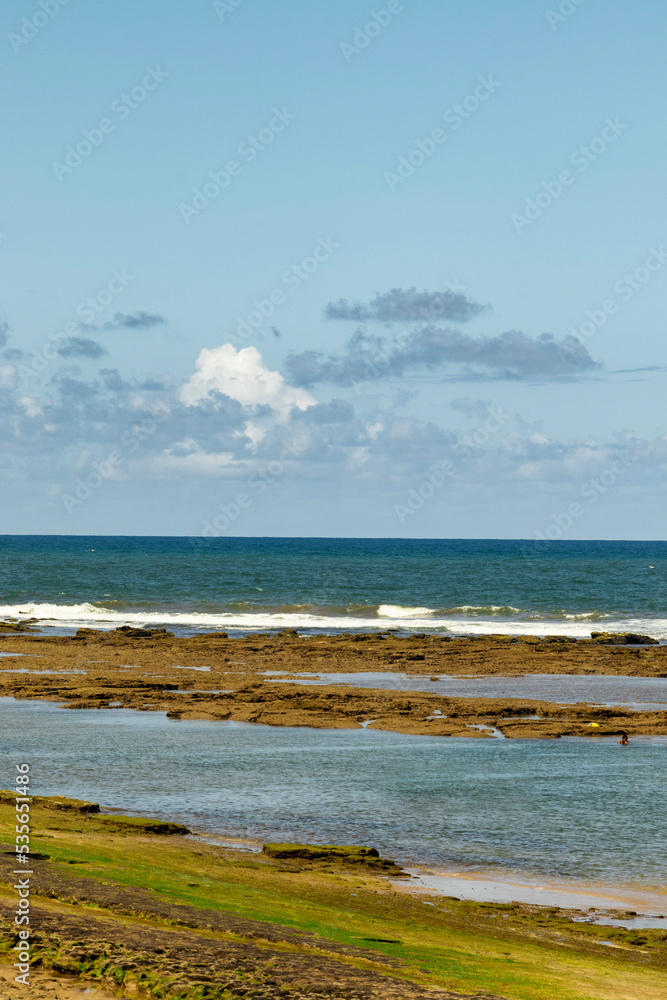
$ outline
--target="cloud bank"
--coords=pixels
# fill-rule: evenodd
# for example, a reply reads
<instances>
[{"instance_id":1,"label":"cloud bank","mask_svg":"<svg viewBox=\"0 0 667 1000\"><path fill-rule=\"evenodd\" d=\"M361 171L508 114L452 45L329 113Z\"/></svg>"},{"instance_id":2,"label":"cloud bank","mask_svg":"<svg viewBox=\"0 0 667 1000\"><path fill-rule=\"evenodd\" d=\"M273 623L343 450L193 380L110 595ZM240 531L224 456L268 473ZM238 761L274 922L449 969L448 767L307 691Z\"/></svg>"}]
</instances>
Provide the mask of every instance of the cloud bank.
<instances>
[{"instance_id":1,"label":"cloud bank","mask_svg":"<svg viewBox=\"0 0 667 1000\"><path fill-rule=\"evenodd\" d=\"M113 319L113 326L117 328L122 327L130 329L149 328L159 325L167 324L165 318L159 314L151 314L144 311L140 311L134 314L125 314L118 312L115 313Z\"/></svg>"},{"instance_id":2,"label":"cloud bank","mask_svg":"<svg viewBox=\"0 0 667 1000\"><path fill-rule=\"evenodd\" d=\"M142 329L148 329L160 325L165 325L167 321L162 315L149 313L144 311L139 311L133 314L126 314L119 312L115 313L112 320L106 322L100 325L86 323L81 325L81 329L87 332L98 332L122 329L129 329L133 330Z\"/></svg>"},{"instance_id":3,"label":"cloud bank","mask_svg":"<svg viewBox=\"0 0 667 1000\"><path fill-rule=\"evenodd\" d=\"M418 292L414 287L407 290L397 288L378 295L369 304L359 303L351 304L343 299L328 304L324 311L325 317L330 320L374 321L386 323L409 323L417 321L434 321L467 322L487 310L488 306L483 306L469 299L463 294L448 290L443 292Z\"/></svg>"},{"instance_id":4,"label":"cloud bank","mask_svg":"<svg viewBox=\"0 0 667 1000\"><path fill-rule=\"evenodd\" d=\"M286 360L286 368L291 381L296 385L305 387L324 382L347 386L370 379L398 377L411 373L439 370L449 365L463 366L467 374L484 373L503 379L544 378L573 375L591 371L599 367L579 340L570 336L558 341L551 334L544 334L534 339L519 331L509 331L498 336L476 338L454 329L427 326L395 339L385 339L359 331L350 338L342 354L328 354L314 350L290 354Z\"/></svg>"},{"instance_id":5,"label":"cloud bank","mask_svg":"<svg viewBox=\"0 0 667 1000\"><path fill-rule=\"evenodd\" d=\"M78 357L92 359L98 359L107 353L104 347L95 341L85 338L71 337L63 340L57 349L59 355L65 358L73 358Z\"/></svg>"}]
</instances>

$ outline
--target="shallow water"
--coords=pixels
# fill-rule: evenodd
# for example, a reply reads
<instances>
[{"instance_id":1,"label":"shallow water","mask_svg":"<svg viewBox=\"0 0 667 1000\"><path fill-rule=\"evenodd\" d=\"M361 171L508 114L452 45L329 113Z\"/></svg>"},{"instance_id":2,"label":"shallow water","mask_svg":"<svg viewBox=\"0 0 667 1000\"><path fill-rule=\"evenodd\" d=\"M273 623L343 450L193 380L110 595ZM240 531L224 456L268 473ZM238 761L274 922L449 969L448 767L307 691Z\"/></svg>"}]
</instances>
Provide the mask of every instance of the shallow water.
<instances>
[{"instance_id":1,"label":"shallow water","mask_svg":"<svg viewBox=\"0 0 667 1000\"><path fill-rule=\"evenodd\" d=\"M57 675L61 676L68 675L86 675L87 671L74 669L70 670L36 670L29 668L16 668L14 669L0 669L0 673L42 675Z\"/></svg>"},{"instance_id":2,"label":"shallow water","mask_svg":"<svg viewBox=\"0 0 667 1000\"><path fill-rule=\"evenodd\" d=\"M61 794L100 802L103 806L179 820L200 832L262 840L368 844L403 862L468 872L500 869L526 877L572 879L650 888L667 885L664 861L667 851L666 741L639 740L622 749L610 740L513 741L412 736L369 730L320 730L166 719L165 713L62 709L51 703L0 698L1 744L5 787L11 783L14 763L30 763L35 794Z\"/></svg>"},{"instance_id":3,"label":"shallow water","mask_svg":"<svg viewBox=\"0 0 667 1000\"><path fill-rule=\"evenodd\" d=\"M455 676L441 676L436 682L425 676L414 676L403 673L380 672L332 673L310 674L304 673L276 676L277 671L267 671L267 680L283 683L323 684L348 684L352 686L407 691L418 691L453 697L506 698L520 698L549 701L564 704L583 702L605 705L619 705L648 710L667 710L667 678L652 678L593 675Z\"/></svg>"},{"instance_id":4,"label":"shallow water","mask_svg":"<svg viewBox=\"0 0 667 1000\"><path fill-rule=\"evenodd\" d=\"M644 892L628 887L621 889L605 889L598 884L574 884L566 882L555 884L549 881L511 881L505 876L494 873L473 877L452 873L429 872L422 869L410 869L414 882L397 884L397 888L419 895L423 892L477 901L502 903L519 902L537 905L590 911L585 917L579 918L587 922L627 927L654 927L667 929L667 897L666 893ZM631 907L636 916L625 916L620 911L628 912Z\"/></svg>"}]
</instances>

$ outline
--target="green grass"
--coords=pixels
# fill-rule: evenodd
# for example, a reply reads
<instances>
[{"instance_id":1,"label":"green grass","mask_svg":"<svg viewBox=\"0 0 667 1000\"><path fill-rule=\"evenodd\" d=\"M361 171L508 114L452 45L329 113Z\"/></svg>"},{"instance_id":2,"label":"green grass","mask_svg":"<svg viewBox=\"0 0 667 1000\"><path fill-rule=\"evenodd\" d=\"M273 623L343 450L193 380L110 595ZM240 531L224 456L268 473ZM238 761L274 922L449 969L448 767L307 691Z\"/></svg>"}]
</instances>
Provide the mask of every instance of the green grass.
<instances>
[{"instance_id":1,"label":"green grass","mask_svg":"<svg viewBox=\"0 0 667 1000\"><path fill-rule=\"evenodd\" d=\"M388 891L388 881L371 869L332 867L331 859L316 864L294 858L286 862L169 837L139 835L130 827L110 829L104 817L58 814L34 808L32 849L48 855L70 873L130 887L154 890L161 899L203 910L216 910L313 933L322 939L379 952L406 964L391 974L425 984L442 986L468 993L487 991L515 1000L663 1000L667 993L667 946L656 932L641 932L654 950L633 947L630 942L638 933L572 924L553 910L550 917L535 908L500 907L429 897L436 907L402 892ZM0 807L0 836L10 839L13 810ZM605 941L620 944L624 950L599 947ZM381 937L401 944L368 940Z\"/></svg>"}]
</instances>

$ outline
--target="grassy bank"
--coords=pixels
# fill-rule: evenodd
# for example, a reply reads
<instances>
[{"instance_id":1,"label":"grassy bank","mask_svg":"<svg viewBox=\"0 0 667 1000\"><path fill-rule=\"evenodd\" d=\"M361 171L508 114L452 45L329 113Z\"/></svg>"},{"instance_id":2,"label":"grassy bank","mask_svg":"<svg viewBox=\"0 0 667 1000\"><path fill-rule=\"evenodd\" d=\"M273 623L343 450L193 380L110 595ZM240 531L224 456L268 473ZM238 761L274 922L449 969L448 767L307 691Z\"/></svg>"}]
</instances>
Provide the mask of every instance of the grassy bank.
<instances>
[{"instance_id":1,"label":"grassy bank","mask_svg":"<svg viewBox=\"0 0 667 1000\"><path fill-rule=\"evenodd\" d=\"M557 908L480 904L430 896L428 901L395 891L374 859L280 858L212 845L188 837L145 832L159 828L109 820L105 815L51 809L42 804L33 809L32 849L35 853L32 897L36 960L60 969L112 981L130 995L139 988L168 996L315 996L335 982L338 996L423 996L438 987L465 994L497 995L512 1000L662 1000L667 993L667 931L629 931L578 924ZM13 854L1 855L2 946L8 950L14 942L8 921L14 901ZM2 851L12 850L15 810L4 804L0 808ZM201 967L202 948L211 958Z\"/></svg>"}]
</instances>

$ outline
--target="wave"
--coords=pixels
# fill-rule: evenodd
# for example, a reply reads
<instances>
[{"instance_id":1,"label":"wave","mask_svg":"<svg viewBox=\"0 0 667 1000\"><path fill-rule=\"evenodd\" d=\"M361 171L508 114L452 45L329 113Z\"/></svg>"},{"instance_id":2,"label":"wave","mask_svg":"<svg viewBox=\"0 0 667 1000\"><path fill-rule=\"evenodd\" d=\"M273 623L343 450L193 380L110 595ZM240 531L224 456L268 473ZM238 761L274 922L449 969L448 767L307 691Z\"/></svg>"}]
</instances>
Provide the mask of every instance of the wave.
<instances>
[{"instance_id":1,"label":"wave","mask_svg":"<svg viewBox=\"0 0 667 1000\"><path fill-rule=\"evenodd\" d=\"M493 605L485 606L477 606L467 605L450 608L433 609L422 607L405 607L398 605L379 605L376 613L378 617L405 618L422 617L426 615L436 615L442 617L461 614L477 616L482 615L511 615L524 613L522 609L511 606L497 606Z\"/></svg>"},{"instance_id":2,"label":"wave","mask_svg":"<svg viewBox=\"0 0 667 1000\"><path fill-rule=\"evenodd\" d=\"M417 618L437 613L436 609L432 609L421 607L406 607L398 605L379 605L375 614L381 618L396 618L400 619Z\"/></svg>"},{"instance_id":3,"label":"wave","mask_svg":"<svg viewBox=\"0 0 667 1000\"><path fill-rule=\"evenodd\" d=\"M71 605L60 605L45 603L29 603L21 605L0 606L0 617L6 619L32 617L42 621L52 620L57 621L77 620L83 616L98 615L107 610L90 603L86 603ZM115 616L115 612L109 611L108 614Z\"/></svg>"},{"instance_id":4,"label":"wave","mask_svg":"<svg viewBox=\"0 0 667 1000\"><path fill-rule=\"evenodd\" d=\"M525 613L522 609L511 606L497 606L493 605L487 606L477 606L466 605L442 610L438 613L445 615L460 614L480 615L489 614L508 615Z\"/></svg>"},{"instance_id":5,"label":"wave","mask_svg":"<svg viewBox=\"0 0 667 1000\"><path fill-rule=\"evenodd\" d=\"M595 611L576 614L559 611L529 613L507 606L463 606L443 610L395 605L348 605L327 611L304 605L238 611L230 610L161 610L154 605L152 610L119 611L96 603L63 604L35 603L0 606L0 619L35 620L39 625L67 630L88 627L110 629L125 625L140 627L165 627L179 631L225 630L247 632L288 629L318 632L380 631L482 634L488 633L540 635L556 633L577 637L588 637L594 620L604 618L604 630L642 632L660 639L667 639L667 618L628 617Z\"/></svg>"},{"instance_id":6,"label":"wave","mask_svg":"<svg viewBox=\"0 0 667 1000\"><path fill-rule=\"evenodd\" d=\"M571 614L563 612L562 615L565 620L583 621L587 620L591 621L602 620L611 617L609 613L599 612L591 612L575 614Z\"/></svg>"}]
</instances>

